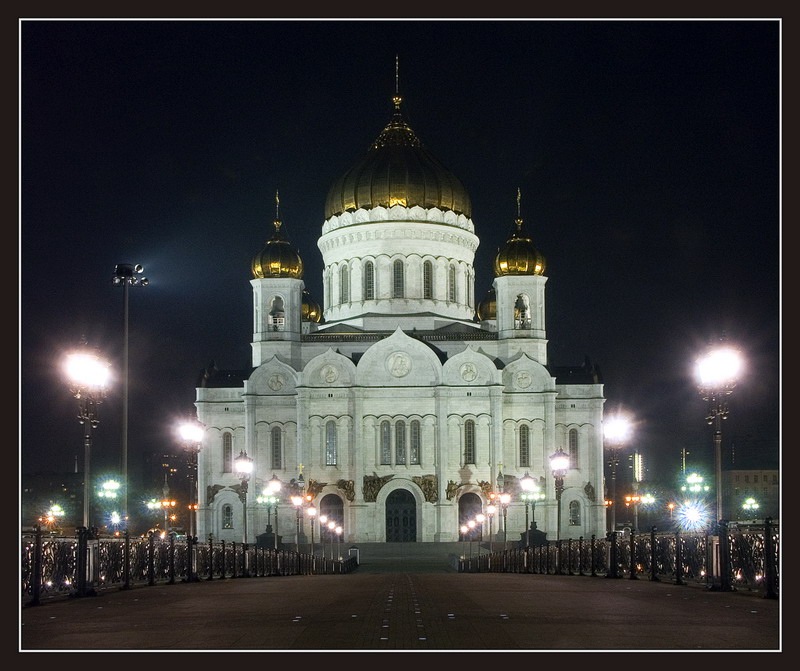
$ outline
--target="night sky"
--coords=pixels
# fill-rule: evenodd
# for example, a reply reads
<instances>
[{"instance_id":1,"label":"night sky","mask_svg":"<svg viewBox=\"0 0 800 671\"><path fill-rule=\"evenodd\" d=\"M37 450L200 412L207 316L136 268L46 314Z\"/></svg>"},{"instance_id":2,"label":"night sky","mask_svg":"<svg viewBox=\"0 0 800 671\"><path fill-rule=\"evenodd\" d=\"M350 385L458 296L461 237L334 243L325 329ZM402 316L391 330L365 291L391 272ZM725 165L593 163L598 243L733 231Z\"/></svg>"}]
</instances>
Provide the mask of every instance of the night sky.
<instances>
[{"instance_id":1,"label":"night sky","mask_svg":"<svg viewBox=\"0 0 800 671\"><path fill-rule=\"evenodd\" d=\"M692 375L693 363L709 342L724 334L746 356L746 371L730 398L730 416L723 425L724 464L742 468L779 468L781 446L780 21L698 20L236 20L29 20L20 22L20 327L21 472L69 472L83 452L82 426L60 367L64 354L84 337L108 356L120 377L123 341L123 290L110 282L117 263L141 263L151 284L129 289L129 472L137 473L145 453L180 450L174 431L176 420L192 412L199 373L213 359L220 368L249 368L252 331L251 260L271 234L277 189L285 232L304 259L306 288L322 304L322 262L317 245L328 187L366 151L390 117L397 56L405 118L425 145L463 182L472 199L477 249L475 296L479 301L491 286L493 257L512 231L520 188L522 217L547 262L546 313L551 364L578 365L587 357L602 370L607 414L624 408L638 423L631 447L642 452L651 480L676 476L686 448L689 467L713 471L712 429ZM91 470L116 469L120 460L122 389L117 381L100 409L100 424L94 435Z\"/></svg>"}]
</instances>

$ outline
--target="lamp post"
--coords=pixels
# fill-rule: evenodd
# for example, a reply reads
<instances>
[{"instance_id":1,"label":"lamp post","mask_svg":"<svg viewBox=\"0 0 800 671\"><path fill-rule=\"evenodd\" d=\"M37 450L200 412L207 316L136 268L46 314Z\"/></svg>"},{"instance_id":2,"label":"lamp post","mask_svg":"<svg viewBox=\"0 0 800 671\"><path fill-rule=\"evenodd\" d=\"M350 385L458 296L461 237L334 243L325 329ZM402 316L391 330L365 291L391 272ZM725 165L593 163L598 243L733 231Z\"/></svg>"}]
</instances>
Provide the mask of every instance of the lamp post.
<instances>
[{"instance_id":1,"label":"lamp post","mask_svg":"<svg viewBox=\"0 0 800 671\"><path fill-rule=\"evenodd\" d=\"M148 286L149 280L145 277L136 277L144 271L141 264L117 264L112 279L113 286L123 286L123 357L122 368L123 380L122 419L121 460L123 485L122 516L127 529L128 519L128 507L127 503L128 489L128 402L129 376L128 358L129 344L129 286Z\"/></svg>"},{"instance_id":2,"label":"lamp post","mask_svg":"<svg viewBox=\"0 0 800 671\"><path fill-rule=\"evenodd\" d=\"M564 487L564 479L567 473L569 465L569 456L559 447L555 453L550 456L550 465L555 483L555 492L557 503L557 534L556 539L560 541L561 515L561 500Z\"/></svg>"},{"instance_id":3,"label":"lamp post","mask_svg":"<svg viewBox=\"0 0 800 671\"><path fill-rule=\"evenodd\" d=\"M273 474L272 478L268 481L267 485L264 489L261 496L257 498L257 503L265 503L268 508L268 516L266 529L266 533L273 535L273 549L277 550L277 507L279 499L278 493L281 489L282 485L281 481ZM273 506L275 511L275 525L273 530L272 521L272 516Z\"/></svg>"},{"instance_id":4,"label":"lamp post","mask_svg":"<svg viewBox=\"0 0 800 671\"><path fill-rule=\"evenodd\" d=\"M302 508L304 501L304 497L300 495L293 495L291 498L292 503L295 507L296 511L296 553L299 554L300 534L300 530L302 514Z\"/></svg>"},{"instance_id":5,"label":"lamp post","mask_svg":"<svg viewBox=\"0 0 800 671\"><path fill-rule=\"evenodd\" d=\"M611 468L611 503L609 507L610 512L609 531L616 531L616 509L617 505L616 486L617 468L619 461L619 451L624 444L629 440L632 430L632 426L630 420L621 413L604 421L603 430L605 440L610 446L610 455L609 464Z\"/></svg>"},{"instance_id":6,"label":"lamp post","mask_svg":"<svg viewBox=\"0 0 800 671\"><path fill-rule=\"evenodd\" d=\"M239 455L234 461L234 465L235 471L239 476L241 484L239 491L239 498L242 503L243 521L243 543L247 544L248 540L247 519L247 503L248 483L254 467L254 460L247 455L246 451L242 450Z\"/></svg>"},{"instance_id":7,"label":"lamp post","mask_svg":"<svg viewBox=\"0 0 800 671\"><path fill-rule=\"evenodd\" d=\"M91 458L92 432L100 424L96 408L105 398L110 375L110 364L97 353L90 350L85 340L81 344L81 349L68 355L65 364L65 370L69 383L70 392L79 402L78 420L84 427L83 527L89 530L91 520L90 516L91 504L90 466Z\"/></svg>"},{"instance_id":8,"label":"lamp post","mask_svg":"<svg viewBox=\"0 0 800 671\"><path fill-rule=\"evenodd\" d=\"M340 524L335 526L335 531L337 538L337 557L340 562L342 558L340 546L341 542L341 537L343 532L343 528Z\"/></svg>"},{"instance_id":9,"label":"lamp post","mask_svg":"<svg viewBox=\"0 0 800 671\"><path fill-rule=\"evenodd\" d=\"M633 531L636 532L638 531L638 507L642 497L636 494L631 495L627 495L624 497L625 499L626 506L632 506L633 512Z\"/></svg>"},{"instance_id":10,"label":"lamp post","mask_svg":"<svg viewBox=\"0 0 800 671\"><path fill-rule=\"evenodd\" d=\"M742 369L742 359L738 351L732 347L723 344L708 349L706 353L696 361L695 373L699 391L702 397L708 404L708 411L706 419L709 425L714 425L714 439L716 514L715 521L719 522L723 517L721 440L722 438L721 421L727 418L729 413L727 399L736 385L738 377Z\"/></svg>"},{"instance_id":11,"label":"lamp post","mask_svg":"<svg viewBox=\"0 0 800 671\"><path fill-rule=\"evenodd\" d=\"M312 558L315 554L315 546L314 525L315 519L318 511L316 507L312 504L305 510L310 519L311 533L311 552Z\"/></svg>"},{"instance_id":12,"label":"lamp post","mask_svg":"<svg viewBox=\"0 0 800 671\"><path fill-rule=\"evenodd\" d=\"M493 519L497 511L497 506L493 503L489 503L487 506L487 516L489 520L489 531L490 553L493 553Z\"/></svg>"},{"instance_id":13,"label":"lamp post","mask_svg":"<svg viewBox=\"0 0 800 671\"><path fill-rule=\"evenodd\" d=\"M202 441L204 434L203 426L192 420L188 420L181 423L178 427L178 435L184 444L188 457L189 497L189 535L191 539L196 535L197 529L196 519L198 503L197 481L198 455L202 447Z\"/></svg>"},{"instance_id":14,"label":"lamp post","mask_svg":"<svg viewBox=\"0 0 800 671\"><path fill-rule=\"evenodd\" d=\"M759 508L759 504L753 497L749 497L742 503L742 508L747 514L748 519L753 516Z\"/></svg>"},{"instance_id":15,"label":"lamp post","mask_svg":"<svg viewBox=\"0 0 800 671\"><path fill-rule=\"evenodd\" d=\"M475 518L476 521L479 526L480 535L479 536L478 555L480 558L481 554L483 538L483 526L487 516L482 513L478 513Z\"/></svg>"},{"instance_id":16,"label":"lamp post","mask_svg":"<svg viewBox=\"0 0 800 671\"><path fill-rule=\"evenodd\" d=\"M500 500L502 512L503 524L503 534L504 550L508 550L507 531L507 511L511 498L509 493L504 492L500 494Z\"/></svg>"},{"instance_id":17,"label":"lamp post","mask_svg":"<svg viewBox=\"0 0 800 671\"><path fill-rule=\"evenodd\" d=\"M336 532L337 526L335 520L329 520L327 525L329 532L329 538L331 549L331 560L333 561L334 557L333 544L333 538Z\"/></svg>"},{"instance_id":18,"label":"lamp post","mask_svg":"<svg viewBox=\"0 0 800 671\"><path fill-rule=\"evenodd\" d=\"M502 538L505 545L506 539L506 530L505 526L507 503L503 505L503 496L505 480L502 470L502 464L499 464L498 469L498 474L496 479L497 499L500 504L500 508L503 518L503 525ZM500 533L500 521L498 518L498 536Z\"/></svg>"},{"instance_id":19,"label":"lamp post","mask_svg":"<svg viewBox=\"0 0 800 671\"><path fill-rule=\"evenodd\" d=\"M530 546L530 527L535 528L535 506L537 500L544 500L545 494L540 491L537 481L526 471L525 475L520 480L520 485L523 491L520 497L524 503L525 507L526 520L525 527L526 531L525 542L526 549ZM529 526L528 509L529 503L532 508L532 519Z\"/></svg>"}]
</instances>

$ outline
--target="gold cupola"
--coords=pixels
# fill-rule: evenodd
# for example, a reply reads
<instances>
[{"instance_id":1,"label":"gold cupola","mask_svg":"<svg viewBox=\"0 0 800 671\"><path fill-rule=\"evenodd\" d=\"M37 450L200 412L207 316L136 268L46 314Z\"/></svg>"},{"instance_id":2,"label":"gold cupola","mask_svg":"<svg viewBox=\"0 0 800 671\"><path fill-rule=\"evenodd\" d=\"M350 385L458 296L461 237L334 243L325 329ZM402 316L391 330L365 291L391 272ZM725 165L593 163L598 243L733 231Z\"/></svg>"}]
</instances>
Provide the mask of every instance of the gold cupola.
<instances>
[{"instance_id":1,"label":"gold cupola","mask_svg":"<svg viewBox=\"0 0 800 671\"><path fill-rule=\"evenodd\" d=\"M402 98L397 91L393 97L394 112L390 120L364 156L334 182L327 195L324 214L326 220L343 212L399 205L406 207L438 208L443 211L449 210L471 218L471 203L468 193L460 181L431 154L405 120L400 110Z\"/></svg>"},{"instance_id":2,"label":"gold cupola","mask_svg":"<svg viewBox=\"0 0 800 671\"><path fill-rule=\"evenodd\" d=\"M525 229L523 220L520 215L520 192L518 188L517 199L517 216L514 229L503 247L499 249L494 262L494 272L496 277L511 275L543 275L546 267L544 256L535 247L532 240Z\"/></svg>"},{"instance_id":3,"label":"gold cupola","mask_svg":"<svg viewBox=\"0 0 800 671\"><path fill-rule=\"evenodd\" d=\"M491 287L476 308L477 317L479 321L493 320L496 319L497 307L496 291L494 287Z\"/></svg>"},{"instance_id":4,"label":"gold cupola","mask_svg":"<svg viewBox=\"0 0 800 671\"><path fill-rule=\"evenodd\" d=\"M318 324L322 322L322 310L320 305L312 297L310 293L307 289L304 289L302 295L303 299L301 311L301 321L317 323Z\"/></svg>"},{"instance_id":5,"label":"gold cupola","mask_svg":"<svg viewBox=\"0 0 800 671\"><path fill-rule=\"evenodd\" d=\"M279 197L276 191L276 218L273 223L274 229L272 237L268 239L261 251L254 256L251 264L252 276L257 279L284 277L298 279L303 278L304 265L299 253L290 243L281 230L282 226L279 213Z\"/></svg>"}]
</instances>

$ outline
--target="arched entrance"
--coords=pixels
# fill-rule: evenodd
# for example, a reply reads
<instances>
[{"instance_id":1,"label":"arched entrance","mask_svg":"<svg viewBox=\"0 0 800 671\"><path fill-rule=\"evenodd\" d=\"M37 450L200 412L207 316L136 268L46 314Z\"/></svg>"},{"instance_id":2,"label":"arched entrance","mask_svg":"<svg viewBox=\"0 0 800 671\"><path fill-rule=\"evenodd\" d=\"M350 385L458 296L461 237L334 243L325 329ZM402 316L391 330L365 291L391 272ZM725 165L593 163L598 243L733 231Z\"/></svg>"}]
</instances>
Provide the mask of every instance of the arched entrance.
<instances>
[{"instance_id":1,"label":"arched entrance","mask_svg":"<svg viewBox=\"0 0 800 671\"><path fill-rule=\"evenodd\" d=\"M416 502L413 496L408 490L399 489L392 492L387 498L385 506L386 514L386 542L416 542Z\"/></svg>"},{"instance_id":2,"label":"arched entrance","mask_svg":"<svg viewBox=\"0 0 800 671\"><path fill-rule=\"evenodd\" d=\"M327 494L319 501L319 514L320 542L324 544L338 542L344 535L344 511L342 498L335 494ZM341 526L343 530L342 536L338 535L327 526L332 520L336 526Z\"/></svg>"},{"instance_id":3,"label":"arched entrance","mask_svg":"<svg viewBox=\"0 0 800 671\"><path fill-rule=\"evenodd\" d=\"M466 524L470 520L474 520L477 515L482 512L482 502L479 496L474 493L465 493L459 498L458 505L459 516L458 518L459 540L465 540L469 539L460 532L461 526Z\"/></svg>"}]
</instances>

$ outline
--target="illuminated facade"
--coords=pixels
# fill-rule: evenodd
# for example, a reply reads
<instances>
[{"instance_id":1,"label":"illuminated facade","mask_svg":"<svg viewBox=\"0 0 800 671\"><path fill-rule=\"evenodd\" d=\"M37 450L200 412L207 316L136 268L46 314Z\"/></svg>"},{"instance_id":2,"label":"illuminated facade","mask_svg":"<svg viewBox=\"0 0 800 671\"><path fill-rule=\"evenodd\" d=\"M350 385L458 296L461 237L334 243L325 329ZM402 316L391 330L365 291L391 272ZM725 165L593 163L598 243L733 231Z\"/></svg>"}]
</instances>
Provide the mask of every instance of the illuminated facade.
<instances>
[{"instance_id":1,"label":"illuminated facade","mask_svg":"<svg viewBox=\"0 0 800 671\"><path fill-rule=\"evenodd\" d=\"M401 97L394 96L392 117L367 153L329 189L318 245L324 263L322 307L306 292L301 254L283 234L279 206L270 239L252 261L253 321L252 368L242 371L205 369L196 391L197 418L206 428L198 468L199 497L198 536L241 542L243 509L234 461L242 451L255 460L245 502L252 542L270 524L268 507L256 501L273 475L282 481L276 528L284 543L296 540L296 518L288 494L301 483L314 506L343 525L343 542L458 541L460 524L485 508L502 475L502 488L511 494L506 520L509 540L519 540L526 521L518 480L529 472L547 496L535 508L537 527L555 540L557 508L548 458L559 446L571 456L562 497L561 538L575 538L605 535L602 422L604 398L598 371L587 361L573 368L549 368L545 322L545 259L535 246L517 207L517 217L494 261L494 282L482 301L475 301L474 257L480 241L471 218L471 199L459 180L429 152L403 118ZM309 520L304 518L301 542L309 535ZM494 519L494 532L501 530L499 516Z\"/></svg>"}]
</instances>

